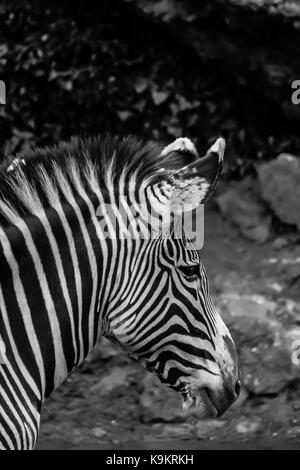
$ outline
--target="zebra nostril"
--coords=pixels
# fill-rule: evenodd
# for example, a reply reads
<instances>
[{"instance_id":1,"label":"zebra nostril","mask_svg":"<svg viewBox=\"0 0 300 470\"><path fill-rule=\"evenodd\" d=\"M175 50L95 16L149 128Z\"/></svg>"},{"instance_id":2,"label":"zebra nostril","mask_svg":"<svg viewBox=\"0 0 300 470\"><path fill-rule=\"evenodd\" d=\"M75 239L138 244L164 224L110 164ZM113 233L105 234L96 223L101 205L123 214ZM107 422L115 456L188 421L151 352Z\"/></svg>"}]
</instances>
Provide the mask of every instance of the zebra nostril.
<instances>
[{"instance_id":1,"label":"zebra nostril","mask_svg":"<svg viewBox=\"0 0 300 470\"><path fill-rule=\"evenodd\" d=\"M235 392L236 400L239 396L241 391L241 384L240 380L237 380L235 387Z\"/></svg>"}]
</instances>

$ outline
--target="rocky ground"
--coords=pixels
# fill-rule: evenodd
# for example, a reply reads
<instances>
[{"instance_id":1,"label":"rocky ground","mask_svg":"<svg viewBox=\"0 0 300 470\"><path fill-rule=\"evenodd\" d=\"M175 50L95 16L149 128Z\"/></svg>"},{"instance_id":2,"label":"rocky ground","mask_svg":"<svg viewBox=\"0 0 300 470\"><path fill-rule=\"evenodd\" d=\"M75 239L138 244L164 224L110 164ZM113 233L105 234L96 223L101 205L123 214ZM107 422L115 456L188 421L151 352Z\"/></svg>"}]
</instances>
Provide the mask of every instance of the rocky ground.
<instances>
[{"instance_id":1,"label":"rocky ground","mask_svg":"<svg viewBox=\"0 0 300 470\"><path fill-rule=\"evenodd\" d=\"M214 300L231 330L239 350L243 374L243 391L237 403L219 420L183 422L181 415L181 399L176 393L162 388L155 378L104 340L81 368L67 380L45 405L38 448L63 449L105 449L160 448L175 449L232 448L299 448L300 442L300 234L289 226L269 221L268 217L275 218L271 213L262 216L262 207L252 194L256 186L248 181L222 188L214 204L207 210L205 224L206 241L203 256L209 274ZM229 213L225 211L228 198L235 209ZM237 209L242 202L244 210ZM257 219L257 209L260 215Z\"/></svg>"}]
</instances>

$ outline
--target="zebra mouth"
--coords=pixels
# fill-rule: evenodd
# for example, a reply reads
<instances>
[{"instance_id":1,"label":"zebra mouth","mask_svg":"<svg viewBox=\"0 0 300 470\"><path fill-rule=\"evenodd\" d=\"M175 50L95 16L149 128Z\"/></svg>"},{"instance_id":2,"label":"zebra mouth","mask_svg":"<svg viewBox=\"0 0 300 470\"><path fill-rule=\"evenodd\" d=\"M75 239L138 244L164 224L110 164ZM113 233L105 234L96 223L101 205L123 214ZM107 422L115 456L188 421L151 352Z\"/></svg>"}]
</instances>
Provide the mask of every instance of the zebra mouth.
<instances>
[{"instance_id":1,"label":"zebra mouth","mask_svg":"<svg viewBox=\"0 0 300 470\"><path fill-rule=\"evenodd\" d=\"M196 392L195 391L182 393L183 405L183 410L186 417L195 417L199 419L212 418L216 418L219 414L219 413L210 396L208 390L204 388Z\"/></svg>"}]
</instances>

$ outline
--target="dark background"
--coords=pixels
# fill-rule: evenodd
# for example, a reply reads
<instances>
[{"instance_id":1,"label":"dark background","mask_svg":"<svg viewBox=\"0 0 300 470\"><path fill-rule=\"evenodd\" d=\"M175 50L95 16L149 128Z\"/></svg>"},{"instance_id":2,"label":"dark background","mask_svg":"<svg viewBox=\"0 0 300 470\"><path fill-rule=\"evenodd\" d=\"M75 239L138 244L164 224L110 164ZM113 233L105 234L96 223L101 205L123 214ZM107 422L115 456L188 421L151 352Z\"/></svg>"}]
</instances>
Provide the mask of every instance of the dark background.
<instances>
[{"instance_id":1,"label":"dark background","mask_svg":"<svg viewBox=\"0 0 300 470\"><path fill-rule=\"evenodd\" d=\"M220 133L228 139L227 170L230 176L239 177L253 168L253 163L259 160L272 158L281 151L296 152L300 150L299 126L300 122L300 108L291 105L291 82L300 77L299 36L299 2L219 0L188 1L178 0L110 0L77 2L66 0L48 2L35 0L25 2L2 0L0 6L0 76L7 84L7 105L0 108L0 131L1 153L5 155L14 153L29 145L45 145L74 136L109 131L113 133L133 133L150 138L168 140L183 135L191 136L202 147Z\"/></svg>"}]
</instances>

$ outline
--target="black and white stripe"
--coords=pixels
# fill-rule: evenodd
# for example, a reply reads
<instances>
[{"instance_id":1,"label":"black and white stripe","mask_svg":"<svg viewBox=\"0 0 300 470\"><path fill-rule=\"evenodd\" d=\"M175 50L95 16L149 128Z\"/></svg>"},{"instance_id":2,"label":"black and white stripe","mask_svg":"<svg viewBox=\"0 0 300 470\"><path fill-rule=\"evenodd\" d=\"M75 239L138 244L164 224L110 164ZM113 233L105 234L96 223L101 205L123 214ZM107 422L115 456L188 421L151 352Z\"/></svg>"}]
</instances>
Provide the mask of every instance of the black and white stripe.
<instances>
[{"instance_id":1,"label":"black and white stripe","mask_svg":"<svg viewBox=\"0 0 300 470\"><path fill-rule=\"evenodd\" d=\"M3 162L0 175L0 341L3 346L0 364L0 449L32 449L37 439L42 403L51 393L84 359L102 334L118 342L169 386L188 394L192 394L194 385L216 388L227 373L234 379L237 374L236 359L223 340L229 333L211 303L205 272L196 249L190 246L185 237L176 238L176 229L185 198L196 207L205 199L220 172L222 144L212 149L208 156L201 160L189 139L179 139L164 150L152 144L143 144L132 138L120 140L108 137L103 140L97 138L63 145L58 148L39 150L17 157L22 165ZM134 220L138 212L141 231L128 232L128 217ZM184 268L194 266L197 274L190 278L184 274ZM165 231L166 220L172 221L173 230ZM176 155L176 166L172 169L170 153ZM146 238L156 224L156 237ZM111 236L105 236L100 218ZM148 220L149 209L153 211L154 217Z\"/></svg>"}]
</instances>

